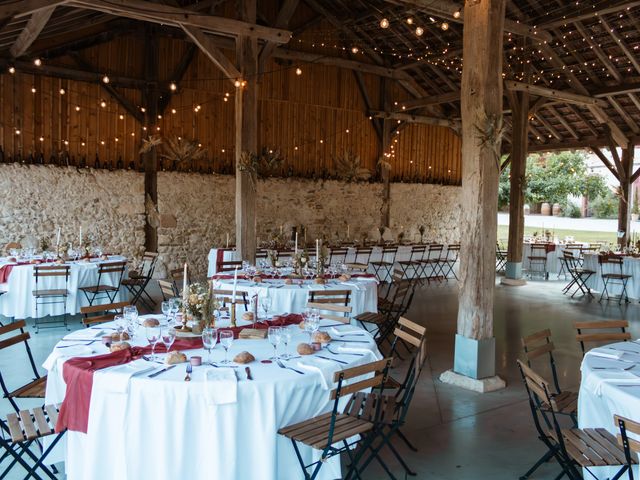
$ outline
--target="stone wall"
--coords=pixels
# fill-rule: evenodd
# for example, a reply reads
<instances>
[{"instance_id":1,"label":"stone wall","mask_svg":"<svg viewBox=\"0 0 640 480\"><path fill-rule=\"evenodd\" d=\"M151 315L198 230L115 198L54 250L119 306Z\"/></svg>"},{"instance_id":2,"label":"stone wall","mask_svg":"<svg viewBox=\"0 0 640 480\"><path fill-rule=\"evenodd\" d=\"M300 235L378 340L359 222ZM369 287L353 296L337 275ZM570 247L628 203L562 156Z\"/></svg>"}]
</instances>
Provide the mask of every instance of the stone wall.
<instances>
[{"instance_id":1,"label":"stone wall","mask_svg":"<svg viewBox=\"0 0 640 480\"><path fill-rule=\"evenodd\" d=\"M25 246L30 243L39 244L42 239L47 239L52 246L55 242L57 228L61 227L61 243L78 245L79 229L82 225L84 239L89 237L109 251L120 252L129 257L140 256L144 248L144 178L140 173L128 171L114 171L14 164L0 164L0 251L8 242L19 241Z\"/></svg>"},{"instance_id":2,"label":"stone wall","mask_svg":"<svg viewBox=\"0 0 640 480\"><path fill-rule=\"evenodd\" d=\"M0 164L0 245L32 235L38 239L47 236L53 243L57 226L61 225L63 242L77 241L78 228L82 224L84 233L92 235L108 250L138 257L144 249L144 175L137 172ZM235 179L231 176L158 172L158 224L160 263L156 273L161 277L187 260L198 276L206 272L208 251L213 245L224 246L229 235L231 243L235 243L234 204ZM281 228L287 233L295 225L305 225L308 230L307 238L311 242L323 232L330 238L345 238L348 226L351 238L379 238L382 184L347 184L336 181L315 181L291 178L262 180L258 184L258 237L264 241ZM391 184L391 228L386 231L385 239L393 239L402 230L407 240L419 240L418 226L425 225L425 240L448 243L459 242L459 187L422 184Z\"/></svg>"}]
</instances>

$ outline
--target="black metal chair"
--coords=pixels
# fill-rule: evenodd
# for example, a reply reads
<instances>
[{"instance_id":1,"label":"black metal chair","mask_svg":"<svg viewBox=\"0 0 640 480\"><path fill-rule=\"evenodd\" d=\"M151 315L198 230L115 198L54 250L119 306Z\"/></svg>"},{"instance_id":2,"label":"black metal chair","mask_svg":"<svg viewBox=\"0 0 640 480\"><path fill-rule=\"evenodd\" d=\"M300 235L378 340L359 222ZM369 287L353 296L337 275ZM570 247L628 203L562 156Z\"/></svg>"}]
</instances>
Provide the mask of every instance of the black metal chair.
<instances>
[{"instance_id":1,"label":"black metal chair","mask_svg":"<svg viewBox=\"0 0 640 480\"><path fill-rule=\"evenodd\" d=\"M377 415L368 416L362 413L375 408L371 403L352 404L340 413L340 400L344 397L366 389L381 389L392 360L388 358L382 360L336 372L332 380L338 385L331 391L330 398L333 402L331 412L281 428L278 433L290 439L303 473L305 480L312 480L316 478L323 464L330 458L343 453L347 453L352 466L357 466L362 455L370 445ZM321 451L320 459L307 464L302 457L299 444L305 445ZM351 449L360 443L358 453L354 456ZM348 384L345 382L356 379Z\"/></svg>"},{"instance_id":2,"label":"black metal chair","mask_svg":"<svg viewBox=\"0 0 640 480\"><path fill-rule=\"evenodd\" d=\"M329 263L339 262L344 263L348 254L348 248L344 247L338 247L336 248L331 248L329 256Z\"/></svg>"},{"instance_id":3,"label":"black metal chair","mask_svg":"<svg viewBox=\"0 0 640 480\"><path fill-rule=\"evenodd\" d=\"M459 280L455 271L455 266L458 260L460 249L460 244L451 244L448 245L446 254L440 259L441 272L445 280L450 279L451 274L457 280Z\"/></svg>"},{"instance_id":4,"label":"black metal chair","mask_svg":"<svg viewBox=\"0 0 640 480\"><path fill-rule=\"evenodd\" d=\"M413 245L412 249L408 260L402 260L397 262L402 270L403 277L412 281L419 279L423 260L425 253L427 250L427 245ZM412 275L408 274L412 270Z\"/></svg>"},{"instance_id":5,"label":"black metal chair","mask_svg":"<svg viewBox=\"0 0 640 480\"><path fill-rule=\"evenodd\" d=\"M540 244L531 244L531 252L528 256L529 264L528 274L529 278L533 278L534 275L539 275L547 281L549 276L547 269L547 262L548 244L544 243Z\"/></svg>"},{"instance_id":6,"label":"black metal chair","mask_svg":"<svg viewBox=\"0 0 640 480\"><path fill-rule=\"evenodd\" d=\"M149 294L146 289L153 275L158 258L158 253L152 252L145 252L142 261L142 267L140 272L129 272L128 278L122 280L122 285L126 287L132 296L131 305L137 305L138 302L142 303L147 310L152 311L156 303Z\"/></svg>"},{"instance_id":7,"label":"black metal chair","mask_svg":"<svg viewBox=\"0 0 640 480\"><path fill-rule=\"evenodd\" d=\"M67 320L67 299L70 294L68 288L70 273L70 265L37 265L33 267L33 274L35 281L35 288L32 292L35 304L35 313L34 324L37 334L42 324L61 323L57 320L49 321L44 321L40 318L38 306L43 305L63 304L62 324L68 331Z\"/></svg>"},{"instance_id":8,"label":"black metal chair","mask_svg":"<svg viewBox=\"0 0 640 480\"><path fill-rule=\"evenodd\" d=\"M26 325L24 320L18 320L13 323L0 327L0 335L2 339L0 342L0 350L4 350L15 345L23 343L27 354L28 360L32 370L33 375L33 379L27 383L17 388L10 390L6 382L5 376L0 368L0 386L3 392L3 397L9 401L16 412L21 411L16 401L17 399L34 398L40 398L44 400L47 377L39 374L28 342L30 334L24 331Z\"/></svg>"},{"instance_id":9,"label":"black metal chair","mask_svg":"<svg viewBox=\"0 0 640 480\"><path fill-rule=\"evenodd\" d=\"M570 274L571 280L563 289L563 294L570 293L572 288L575 288L570 298L573 298L578 291L587 296L593 298L590 288L587 285L588 280L595 274L595 271L583 268L578 263L572 251L565 250L560 260L563 267L564 271Z\"/></svg>"},{"instance_id":10,"label":"black metal chair","mask_svg":"<svg viewBox=\"0 0 640 480\"><path fill-rule=\"evenodd\" d=\"M55 430L60 406L47 405L27 410L22 410L18 413L11 413L7 415L6 422L2 422L2 429L8 433L9 439L0 434L0 443L5 451L4 457L12 457L12 460L2 473L0 478L5 478L17 464L24 468L27 472L25 480L32 477L37 480L42 479L41 473L53 480L58 478L50 468L45 465L46 458L64 435L65 431L58 433ZM50 435L56 435L46 448L41 447L40 440ZM38 442L37 455L30 446ZM24 459L25 454L32 460L33 464Z\"/></svg>"},{"instance_id":11,"label":"black metal chair","mask_svg":"<svg viewBox=\"0 0 640 480\"><path fill-rule=\"evenodd\" d=\"M83 317L82 320L83 325L88 328L90 326L99 323L109 322L114 319L115 315L122 314L124 310L124 307L131 305L131 303L127 301L122 302L81 307L80 311Z\"/></svg>"},{"instance_id":12,"label":"black metal chair","mask_svg":"<svg viewBox=\"0 0 640 480\"><path fill-rule=\"evenodd\" d=\"M180 297L180 294L176 282L172 281L164 280L158 280L158 284L160 288L163 297L163 301L166 301L172 298Z\"/></svg>"},{"instance_id":13,"label":"black metal chair","mask_svg":"<svg viewBox=\"0 0 640 480\"><path fill-rule=\"evenodd\" d=\"M419 278L424 278L429 285L432 281L438 281L442 280L442 271L441 258L444 247L442 244L430 244L425 258L420 262L421 268L419 275Z\"/></svg>"},{"instance_id":14,"label":"black metal chair","mask_svg":"<svg viewBox=\"0 0 640 480\"><path fill-rule=\"evenodd\" d=\"M621 285L622 289L618 303L620 306L624 294L625 303L629 303L626 287L628 282L632 275L623 273L624 260L623 257L615 255L599 255L599 261L601 268L601 276L604 283L604 287L599 300L600 303L606 295L607 302L611 297L608 290L610 284L616 284ZM612 271L605 271L605 265L612 265Z\"/></svg>"},{"instance_id":15,"label":"black metal chair","mask_svg":"<svg viewBox=\"0 0 640 480\"><path fill-rule=\"evenodd\" d=\"M120 289L126 266L127 261L118 261L116 262L106 262L98 264L98 277L96 285L80 287L79 290L83 291L90 305L93 305L94 301L99 298L108 298L109 303L113 303L117 294Z\"/></svg>"},{"instance_id":16,"label":"black metal chair","mask_svg":"<svg viewBox=\"0 0 640 480\"><path fill-rule=\"evenodd\" d=\"M629 476L630 480L633 480L632 465L636 465L638 456L640 452L640 442L638 442L637 438L640 434L640 423L639 423L627 418L615 415L614 420L619 429L620 433L618 437L618 443L623 447L626 463L628 467ZM631 432L636 438L630 438L627 432Z\"/></svg>"},{"instance_id":17,"label":"black metal chair","mask_svg":"<svg viewBox=\"0 0 640 480\"><path fill-rule=\"evenodd\" d=\"M383 246L382 248L380 260L372 261L369 263L372 265L373 271L376 277L381 283L391 279L391 272L394 266L398 250L398 246Z\"/></svg>"},{"instance_id":18,"label":"black metal chair","mask_svg":"<svg viewBox=\"0 0 640 480\"><path fill-rule=\"evenodd\" d=\"M577 331L576 338L580 345L583 356L586 352L585 345L586 342L603 344L612 342L627 341L631 340L631 334L627 331L629 324L627 320L610 320L606 321L584 322L574 322L574 327Z\"/></svg>"},{"instance_id":19,"label":"black metal chair","mask_svg":"<svg viewBox=\"0 0 640 480\"><path fill-rule=\"evenodd\" d=\"M504 272L505 268L506 268L507 258L508 253L506 249L501 248L500 244L498 242L496 245L496 273Z\"/></svg>"}]
</instances>

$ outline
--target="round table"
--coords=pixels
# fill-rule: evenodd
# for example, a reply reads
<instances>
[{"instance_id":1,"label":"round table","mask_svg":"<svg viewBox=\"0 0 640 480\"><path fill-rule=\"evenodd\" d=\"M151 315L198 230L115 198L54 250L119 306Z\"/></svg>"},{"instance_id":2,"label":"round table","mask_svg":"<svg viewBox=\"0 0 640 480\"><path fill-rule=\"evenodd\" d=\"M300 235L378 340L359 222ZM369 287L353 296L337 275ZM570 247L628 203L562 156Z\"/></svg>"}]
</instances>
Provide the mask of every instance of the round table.
<instances>
[{"instance_id":1,"label":"round table","mask_svg":"<svg viewBox=\"0 0 640 480\"><path fill-rule=\"evenodd\" d=\"M585 253L583 267L597 273L593 274L587 283L588 287L598 292L602 292L604 288L604 282L602 276L603 273L619 273L619 269L617 265L607 263L603 264L599 264L599 254L595 253ZM624 255L622 273L631 275L626 286L627 295L631 299L640 299L640 282L636 280L640 275L640 258ZM611 296L619 296L622 292L622 287L620 282L610 282L607 288L608 292Z\"/></svg>"},{"instance_id":2,"label":"round table","mask_svg":"<svg viewBox=\"0 0 640 480\"><path fill-rule=\"evenodd\" d=\"M578 419L580 428L604 428L614 435L618 434L618 427L614 423L614 413L635 421L640 421L640 344L633 342L619 342L605 347L593 349L586 354L581 366L582 375L578 403ZM601 479L609 478L617 472L619 468L598 467L589 469ZM599 355L621 355L621 359L609 358ZM629 364L634 361L637 365L627 371ZM634 475L638 477L638 470L637 465L634 469Z\"/></svg>"},{"instance_id":3,"label":"round table","mask_svg":"<svg viewBox=\"0 0 640 480\"><path fill-rule=\"evenodd\" d=\"M9 262L4 259L0 259L0 269L11 268L10 273L3 275L4 283L0 283L0 290L5 290L6 294L0 296L0 314L14 318L29 318L35 316L35 301L31 293L35 288L34 265ZM95 285L98 280L98 264L111 262L126 261L125 257L113 255L106 260L96 259L74 261L65 263L71 267L67 286L69 293L66 306L68 314L76 314L80 312L80 308L89 304L85 294L78 289L81 287ZM62 304L39 305L38 313L40 317L51 315L61 315L63 311ZM116 273L110 273L106 278L102 278L101 282L113 284L117 283ZM114 301L124 301L126 293L119 290ZM42 288L52 288L47 286L47 279L45 279ZM54 265L44 263L40 265Z\"/></svg>"},{"instance_id":4,"label":"round table","mask_svg":"<svg viewBox=\"0 0 640 480\"><path fill-rule=\"evenodd\" d=\"M337 279L328 280L324 285L317 284L310 280L294 280L292 284L285 284L283 279L264 279L259 283L243 279L237 279L237 291L247 292L249 298L256 294L260 300L265 295L272 299L270 311L275 312L301 313L309 302L311 291L351 290L350 303L352 309L351 316L354 317L365 312L377 312L377 280L373 277L366 277L353 277L348 281L342 282ZM214 288L228 290L233 290L233 279L216 279L214 283Z\"/></svg>"},{"instance_id":5,"label":"round table","mask_svg":"<svg viewBox=\"0 0 640 480\"><path fill-rule=\"evenodd\" d=\"M273 354L273 347L265 340L235 340L230 350L230 358L242 350L250 351L258 360L250 364L253 380L247 380L243 367L237 369L239 379L231 384L236 387L235 402L215 404L216 397L228 395L234 388L205 379L210 371L231 370L206 366L194 367L191 382L184 382L185 368L183 364L154 378L149 378L147 372L123 381L117 366L93 373L87 433L68 431L61 448L66 454L66 473L69 480L90 478L94 480L117 478L135 480L146 478L174 480L180 478L193 480L218 478L225 479L298 480L302 475L291 442L276 433L279 428L325 413L331 408L330 391L333 372L382 358L369 334L352 325L336 327L343 333L356 331L356 335L345 336L365 343L344 343L352 352L334 355L324 350L323 356L340 359L344 364L311 356L290 360L288 364L304 371L302 375L274 364L259 363ZM49 371L45 403L62 402L66 387L62 376L65 363L71 356L87 356L107 352L99 341L87 346L55 348L43 366ZM318 478L329 479L341 477L339 457L335 457L325 464ZM308 337L296 326L289 326L296 331L290 349ZM302 453L306 460L316 459L320 452L304 447ZM212 353L212 359L218 363L225 353L218 344ZM206 361L206 352L200 350L184 350L188 356L201 355ZM97 335L112 328L113 324L104 324L95 329ZM144 344L136 337L132 344ZM338 344L331 343L334 351L340 348ZM152 364L157 370L163 366Z\"/></svg>"}]
</instances>

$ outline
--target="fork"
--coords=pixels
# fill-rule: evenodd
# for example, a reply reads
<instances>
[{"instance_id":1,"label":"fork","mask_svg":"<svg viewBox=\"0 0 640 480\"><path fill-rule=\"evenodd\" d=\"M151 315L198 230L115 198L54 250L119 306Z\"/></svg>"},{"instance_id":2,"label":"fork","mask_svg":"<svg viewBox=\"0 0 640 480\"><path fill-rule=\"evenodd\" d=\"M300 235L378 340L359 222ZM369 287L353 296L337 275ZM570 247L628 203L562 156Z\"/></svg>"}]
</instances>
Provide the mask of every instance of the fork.
<instances>
[{"instance_id":1,"label":"fork","mask_svg":"<svg viewBox=\"0 0 640 480\"><path fill-rule=\"evenodd\" d=\"M192 366L190 363L187 363L186 368L186 374L184 380L185 382L189 382L191 380Z\"/></svg>"},{"instance_id":2,"label":"fork","mask_svg":"<svg viewBox=\"0 0 640 480\"><path fill-rule=\"evenodd\" d=\"M361 357L366 355L362 353L342 352L336 352L332 351L329 347L327 347L327 351L332 354L335 355L348 355L357 356Z\"/></svg>"},{"instance_id":3,"label":"fork","mask_svg":"<svg viewBox=\"0 0 640 480\"><path fill-rule=\"evenodd\" d=\"M289 366L284 365L282 361L278 359L279 360L276 360L277 363L280 368L287 369L291 370L299 374L305 375L303 374L305 373L301 371Z\"/></svg>"}]
</instances>

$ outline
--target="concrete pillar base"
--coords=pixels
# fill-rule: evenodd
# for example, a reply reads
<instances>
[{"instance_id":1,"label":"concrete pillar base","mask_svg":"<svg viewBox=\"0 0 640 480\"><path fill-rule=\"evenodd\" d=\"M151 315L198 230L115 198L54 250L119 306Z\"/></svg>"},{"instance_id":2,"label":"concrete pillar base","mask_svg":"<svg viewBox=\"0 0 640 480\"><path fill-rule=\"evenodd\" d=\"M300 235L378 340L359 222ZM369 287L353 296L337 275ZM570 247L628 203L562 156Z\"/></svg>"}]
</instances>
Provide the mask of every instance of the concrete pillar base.
<instances>
[{"instance_id":1,"label":"concrete pillar base","mask_svg":"<svg viewBox=\"0 0 640 480\"><path fill-rule=\"evenodd\" d=\"M480 393L485 393L506 388L506 382L498 376L494 376L480 379L471 378L457 373L451 370L448 370L440 375L440 380L444 383L460 387L462 388Z\"/></svg>"},{"instance_id":2,"label":"concrete pillar base","mask_svg":"<svg viewBox=\"0 0 640 480\"><path fill-rule=\"evenodd\" d=\"M505 267L505 277L511 279L522 279L522 262L511 262L507 261Z\"/></svg>"},{"instance_id":3,"label":"concrete pillar base","mask_svg":"<svg viewBox=\"0 0 640 480\"><path fill-rule=\"evenodd\" d=\"M459 374L475 379L480 379L495 376L495 338L488 338L479 340L466 337L457 333L455 339L454 371Z\"/></svg>"},{"instance_id":4,"label":"concrete pillar base","mask_svg":"<svg viewBox=\"0 0 640 480\"><path fill-rule=\"evenodd\" d=\"M500 282L501 284L509 286L522 286L527 284L527 281L524 279L513 279L505 277L503 277Z\"/></svg>"}]
</instances>

